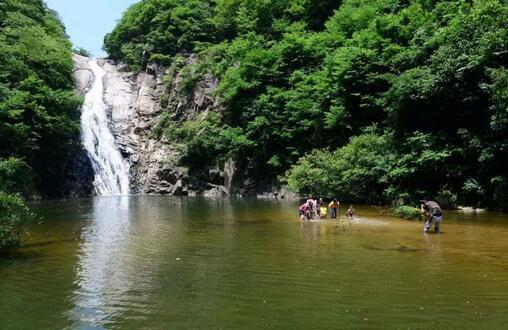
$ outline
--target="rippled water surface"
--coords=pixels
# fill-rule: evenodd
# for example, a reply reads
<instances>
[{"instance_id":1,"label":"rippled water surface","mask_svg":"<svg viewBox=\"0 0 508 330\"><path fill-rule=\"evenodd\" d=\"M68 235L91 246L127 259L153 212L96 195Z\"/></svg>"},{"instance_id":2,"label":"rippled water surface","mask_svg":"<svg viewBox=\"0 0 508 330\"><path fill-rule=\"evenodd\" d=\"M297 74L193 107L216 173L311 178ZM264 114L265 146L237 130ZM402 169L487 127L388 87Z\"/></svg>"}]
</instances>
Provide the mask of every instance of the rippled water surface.
<instances>
[{"instance_id":1,"label":"rippled water surface","mask_svg":"<svg viewBox=\"0 0 508 330\"><path fill-rule=\"evenodd\" d=\"M508 317L508 217L494 213L445 212L441 235L423 235L421 223L394 219L384 214L382 209L357 207L358 218L351 222L343 220L299 223L295 202L240 201L155 197L113 197L89 199L41 202L32 205L45 222L29 225L30 234L23 248L0 256L0 328L5 329L61 329L65 328L168 329L202 328L206 329L273 328L298 329L336 328L367 329L497 329L506 328Z\"/></svg>"}]
</instances>

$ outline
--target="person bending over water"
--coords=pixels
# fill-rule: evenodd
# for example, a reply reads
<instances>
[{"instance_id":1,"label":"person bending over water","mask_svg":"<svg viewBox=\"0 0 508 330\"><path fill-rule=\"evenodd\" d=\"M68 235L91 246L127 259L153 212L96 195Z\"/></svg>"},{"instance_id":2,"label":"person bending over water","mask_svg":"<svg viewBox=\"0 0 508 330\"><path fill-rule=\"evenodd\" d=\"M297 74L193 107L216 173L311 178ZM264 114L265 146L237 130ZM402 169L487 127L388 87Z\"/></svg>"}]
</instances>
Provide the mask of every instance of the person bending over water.
<instances>
[{"instance_id":1,"label":"person bending over water","mask_svg":"<svg viewBox=\"0 0 508 330\"><path fill-rule=\"evenodd\" d=\"M338 198L334 198L332 202L330 202L328 206L329 206L331 217L332 219L336 219L339 215L339 211L340 203L337 199Z\"/></svg>"},{"instance_id":2,"label":"person bending over water","mask_svg":"<svg viewBox=\"0 0 508 330\"><path fill-rule=\"evenodd\" d=\"M310 208L309 210L309 214L308 219L317 219L319 218L318 207L318 202L316 198L315 198L311 195L309 195L307 200L307 204L308 202Z\"/></svg>"},{"instance_id":3,"label":"person bending over water","mask_svg":"<svg viewBox=\"0 0 508 330\"><path fill-rule=\"evenodd\" d=\"M303 221L306 217L308 221L311 217L312 204L313 203L309 200L307 201L299 207L300 220L302 220Z\"/></svg>"},{"instance_id":4,"label":"person bending over water","mask_svg":"<svg viewBox=\"0 0 508 330\"><path fill-rule=\"evenodd\" d=\"M351 203L350 205L347 211L346 210L345 216L349 219L353 219L355 212L354 206Z\"/></svg>"},{"instance_id":5,"label":"person bending over water","mask_svg":"<svg viewBox=\"0 0 508 330\"><path fill-rule=\"evenodd\" d=\"M440 224L442 220L442 212L440 206L434 201L432 201L430 197L425 197L422 201L421 207L421 211L427 216L427 220L424 226L424 233L428 233L433 224L434 226L435 233L440 233Z\"/></svg>"}]
</instances>

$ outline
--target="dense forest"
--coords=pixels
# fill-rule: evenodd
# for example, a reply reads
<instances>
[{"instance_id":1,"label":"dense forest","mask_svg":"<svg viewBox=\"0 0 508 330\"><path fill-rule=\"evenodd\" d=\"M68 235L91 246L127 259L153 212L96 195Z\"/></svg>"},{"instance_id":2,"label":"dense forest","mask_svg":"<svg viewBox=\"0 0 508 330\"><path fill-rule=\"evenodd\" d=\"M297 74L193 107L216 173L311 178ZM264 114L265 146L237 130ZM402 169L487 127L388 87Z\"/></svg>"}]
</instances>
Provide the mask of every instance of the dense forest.
<instances>
[{"instance_id":1,"label":"dense forest","mask_svg":"<svg viewBox=\"0 0 508 330\"><path fill-rule=\"evenodd\" d=\"M195 120L179 117L167 107L152 134L181 146L180 162L194 177L207 176L206 170L233 160L237 166L236 186L248 183L262 188L286 185L295 192L316 194L359 203L402 204L413 203L423 195L435 196L444 206L464 205L508 209L508 5L502 1L306 0L143 0L128 9L113 31L105 37L105 47L111 59L126 63L131 71L140 72L153 62L167 68L166 84L170 87L177 70L183 77L179 93L190 95L203 78L210 75L218 77L219 85L215 92L221 103L220 110ZM74 93L72 46L58 17L42 0L3 0L0 4L0 245L15 244L19 240L21 219L30 214L23 201L24 197L58 197L65 193L72 161L80 150L78 108L83 100ZM198 61L187 61L190 55Z\"/></svg>"},{"instance_id":2,"label":"dense forest","mask_svg":"<svg viewBox=\"0 0 508 330\"><path fill-rule=\"evenodd\" d=\"M111 58L127 63L132 71L143 70L150 61L169 66L184 66L186 90L191 90L202 75L212 73L220 82L217 92L225 107L220 114L211 114L203 123L180 122L169 113L155 132L185 144L183 164L198 172L203 163L212 166L233 158L246 176L257 182L282 182L295 191L336 197L356 202L379 203L409 203L425 194L436 196L446 206L461 204L488 207L508 207L508 187L508 6L504 1L368 0L144 0L130 7L116 27L105 39L105 47ZM200 60L187 65L181 58L192 53Z\"/></svg>"},{"instance_id":3,"label":"dense forest","mask_svg":"<svg viewBox=\"0 0 508 330\"><path fill-rule=\"evenodd\" d=\"M74 94L73 65L71 55L71 44L68 40L63 26L55 13L48 9L42 0L1 0L0 5L0 246L14 244L19 240L21 219L29 213L23 202L23 197L40 196L44 197L57 196L65 183L70 155L79 148L79 119L76 110L83 100Z\"/></svg>"}]
</instances>

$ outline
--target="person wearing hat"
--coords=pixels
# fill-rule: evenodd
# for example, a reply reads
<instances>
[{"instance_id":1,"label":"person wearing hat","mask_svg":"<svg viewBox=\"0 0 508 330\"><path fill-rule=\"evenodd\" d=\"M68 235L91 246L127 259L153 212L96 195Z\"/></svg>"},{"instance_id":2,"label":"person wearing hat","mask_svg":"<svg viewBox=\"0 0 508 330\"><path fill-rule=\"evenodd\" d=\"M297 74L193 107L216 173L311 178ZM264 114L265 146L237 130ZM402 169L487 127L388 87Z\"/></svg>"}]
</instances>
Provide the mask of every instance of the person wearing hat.
<instances>
[{"instance_id":1,"label":"person wearing hat","mask_svg":"<svg viewBox=\"0 0 508 330\"><path fill-rule=\"evenodd\" d=\"M421 201L421 211L427 216L427 220L424 226L424 233L428 233L433 224L434 226L435 233L440 233L440 226L442 219L442 212L440 206L434 201L432 201L430 197L426 197Z\"/></svg>"}]
</instances>

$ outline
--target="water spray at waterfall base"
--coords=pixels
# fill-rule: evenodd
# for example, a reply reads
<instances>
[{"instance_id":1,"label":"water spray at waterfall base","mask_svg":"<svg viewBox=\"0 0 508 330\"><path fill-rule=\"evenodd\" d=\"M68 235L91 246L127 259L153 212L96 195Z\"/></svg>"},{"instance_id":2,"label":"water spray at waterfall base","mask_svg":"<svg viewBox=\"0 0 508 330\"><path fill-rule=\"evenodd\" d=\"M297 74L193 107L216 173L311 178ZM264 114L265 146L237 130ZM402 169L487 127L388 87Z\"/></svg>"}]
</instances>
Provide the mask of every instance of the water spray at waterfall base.
<instances>
[{"instance_id":1,"label":"water spray at waterfall base","mask_svg":"<svg viewBox=\"0 0 508 330\"><path fill-rule=\"evenodd\" d=\"M93 84L90 89L86 94L81 116L82 143L92 164L94 175L94 182L93 182L95 193L100 196L117 195L125 195L129 194L129 165L126 159L124 159L115 141L115 139L108 125L107 106L104 101L104 86L103 79L106 73L96 60L90 60L89 64L94 76Z\"/></svg>"}]
</instances>

